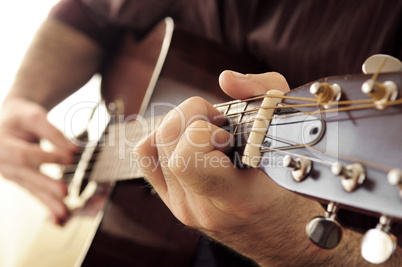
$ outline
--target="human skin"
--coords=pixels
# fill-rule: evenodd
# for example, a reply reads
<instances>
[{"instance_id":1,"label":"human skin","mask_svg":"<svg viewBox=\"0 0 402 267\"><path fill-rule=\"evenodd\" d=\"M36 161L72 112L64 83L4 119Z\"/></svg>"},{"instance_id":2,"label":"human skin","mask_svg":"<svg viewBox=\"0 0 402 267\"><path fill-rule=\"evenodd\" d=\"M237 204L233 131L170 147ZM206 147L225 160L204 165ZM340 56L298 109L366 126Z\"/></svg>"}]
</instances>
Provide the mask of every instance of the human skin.
<instances>
[{"instance_id":1,"label":"human skin","mask_svg":"<svg viewBox=\"0 0 402 267\"><path fill-rule=\"evenodd\" d=\"M305 225L313 217L324 213L322 206L317 202L285 190L276 184L258 169L238 169L228 162L226 153L230 151L231 135L220 128L225 122L222 116L211 104L197 97L186 101L167 115L159 128L153 132L134 149L140 157L149 157L167 161L155 166L141 166L145 176L175 216L186 225L200 230L212 238L232 248L255 261L262 266L314 266L318 265L341 266L358 266L369 265L360 255L360 245L361 235L345 228L343 240L337 248L330 250L321 249L311 243L305 233ZM231 98L242 99L263 94L272 88L286 92L289 88L284 77L277 73L267 73L259 75L244 75L226 70L220 77L220 86ZM397 253L386 263L392 265L399 261L400 252L398 247ZM209 160L214 157L223 163L218 165ZM196 165L200 162L207 163ZM185 129L180 125L186 125Z\"/></svg>"},{"instance_id":2,"label":"human skin","mask_svg":"<svg viewBox=\"0 0 402 267\"><path fill-rule=\"evenodd\" d=\"M50 163L67 164L72 163L73 155L77 150L76 146L71 144L60 131L47 121L47 114L49 110L88 81L98 69L102 56L102 51L96 43L81 33L55 20L49 19L41 26L29 48L16 75L14 83L2 106L0 114L0 171L3 177L19 184L39 199L49 209L49 216L54 223L60 223L69 214L63 200L67 193L67 188L65 184L50 178L39 171L39 166L43 163ZM52 151L43 151L38 142L42 139L47 139L54 145Z\"/></svg>"}]
</instances>

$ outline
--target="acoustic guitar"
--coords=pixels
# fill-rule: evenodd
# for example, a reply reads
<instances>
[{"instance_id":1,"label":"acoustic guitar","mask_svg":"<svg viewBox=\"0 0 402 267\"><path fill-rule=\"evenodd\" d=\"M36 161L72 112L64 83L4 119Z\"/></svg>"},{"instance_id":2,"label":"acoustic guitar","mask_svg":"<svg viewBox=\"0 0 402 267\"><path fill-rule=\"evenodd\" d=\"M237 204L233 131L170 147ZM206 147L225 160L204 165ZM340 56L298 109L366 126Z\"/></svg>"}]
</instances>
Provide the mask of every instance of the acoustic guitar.
<instances>
[{"instance_id":1,"label":"acoustic guitar","mask_svg":"<svg viewBox=\"0 0 402 267\"><path fill-rule=\"evenodd\" d=\"M65 167L62 178L69 186L69 194L65 201L71 212L70 218L60 228L47 222L38 234L37 243L21 261L20 266L189 266L199 262L212 266L254 266L252 262L238 255L229 249L210 241L199 233L181 224L171 213L143 178L139 169L133 166L132 149L138 140L138 128L135 122L139 114L149 118L155 115L161 115L191 96L199 95L214 103L219 103L230 99L220 90L217 78L224 69L258 72L258 63L186 31L176 25L168 18L156 25L150 33L141 40L135 40L131 33L126 34L121 40L116 40L115 52L105 59L102 70L101 94L103 101L94 112L87 131L78 136L69 136L70 140L83 148L76 156L76 163ZM163 105L155 105L155 103L167 103ZM76 108L71 108L71 112L75 112Z\"/></svg>"},{"instance_id":2,"label":"acoustic guitar","mask_svg":"<svg viewBox=\"0 0 402 267\"><path fill-rule=\"evenodd\" d=\"M252 262L235 254L219 244L209 243L197 232L187 228L176 220L144 179L132 155L132 147L146 134L157 127L170 108L192 95L200 95L215 103L228 100L220 91L216 78L223 69L235 69L241 72L258 72L255 62L217 49L203 49L212 44L202 39L188 45L188 34L176 34L172 20L167 19L139 44L129 37L106 64L108 72L102 83L102 93L109 116L108 126L99 140L91 141L85 134L72 140L86 145L76 164L67 169L63 178L72 183L66 202L73 212L71 221L81 217L93 217L91 230L75 264L86 266L190 266L201 260L201 255L209 255L205 266L253 266ZM326 206L327 213L312 219L306 226L307 235L315 244L326 249L331 249L341 242L342 232L337 216L339 208L344 208L365 216L381 218L374 232L369 232L363 241L362 254L374 247L378 236L386 240L376 249L381 250L382 245L390 248L373 256L363 255L369 261L379 263L388 259L397 245L391 232L391 223L402 219L402 143L399 139L399 131L402 120L402 72L386 73L350 75L325 78L297 88L285 94L278 91L271 91L262 96L240 101L230 101L215 105L229 120L224 128L235 136L236 142L231 158L237 166L259 168L283 188L318 200ZM163 102L173 105L153 105ZM209 58L213 58L215 63L210 63ZM226 62L222 66L215 62ZM210 56L211 51L218 52Z\"/></svg>"}]
</instances>

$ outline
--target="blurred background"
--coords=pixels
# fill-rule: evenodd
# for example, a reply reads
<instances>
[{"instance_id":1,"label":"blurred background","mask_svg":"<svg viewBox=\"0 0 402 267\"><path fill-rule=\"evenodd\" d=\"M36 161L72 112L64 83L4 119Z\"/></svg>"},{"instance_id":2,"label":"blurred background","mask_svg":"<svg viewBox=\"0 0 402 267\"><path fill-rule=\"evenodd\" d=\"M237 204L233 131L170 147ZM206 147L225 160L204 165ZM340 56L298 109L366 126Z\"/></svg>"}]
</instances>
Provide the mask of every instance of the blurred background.
<instances>
[{"instance_id":1,"label":"blurred background","mask_svg":"<svg viewBox=\"0 0 402 267\"><path fill-rule=\"evenodd\" d=\"M21 258L38 244L38 231L43 224L47 222L47 212L42 205L32 197L24 190L0 176L0 267L10 267L21 266ZM48 13L52 6L56 4L59 0L42 0L38 1L26 0L0 1L0 34L1 38L0 45L0 104L13 82L15 74L27 48L31 41L37 29L46 18ZM95 77L84 87L79 91L53 110L49 115L49 120L64 132L64 115L68 109L78 101L84 101L97 102L99 98L98 90L100 82L99 77ZM29 266L36 266L33 261ZM85 124L85 120L80 123Z\"/></svg>"}]
</instances>

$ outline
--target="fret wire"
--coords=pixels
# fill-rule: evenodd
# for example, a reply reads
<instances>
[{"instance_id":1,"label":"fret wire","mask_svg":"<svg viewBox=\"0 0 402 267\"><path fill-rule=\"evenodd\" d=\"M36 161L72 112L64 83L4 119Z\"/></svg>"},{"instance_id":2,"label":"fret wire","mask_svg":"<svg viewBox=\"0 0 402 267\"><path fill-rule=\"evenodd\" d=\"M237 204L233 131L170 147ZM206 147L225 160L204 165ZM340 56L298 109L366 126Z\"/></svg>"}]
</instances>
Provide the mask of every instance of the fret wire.
<instances>
[{"instance_id":1,"label":"fret wire","mask_svg":"<svg viewBox=\"0 0 402 267\"><path fill-rule=\"evenodd\" d=\"M235 134L236 133L238 129L239 123L241 123L242 120L244 115L244 111L247 110L248 104L250 102L246 102L246 104L244 106L243 111L239 118L238 122L233 133Z\"/></svg>"},{"instance_id":2,"label":"fret wire","mask_svg":"<svg viewBox=\"0 0 402 267\"><path fill-rule=\"evenodd\" d=\"M107 158L112 158L110 154L111 154L109 149L108 149L110 142L111 139L114 138L112 131L111 133L111 128L112 126L115 131L117 124L108 124L101 138L104 138L103 143L104 141L103 146L99 146L98 149L102 152L98 154L97 159L97 165L94 165L93 167L95 171L91 175L95 181L106 180L104 177L107 177L110 181L112 178L110 175L111 166L109 161L105 162L102 158L106 157Z\"/></svg>"},{"instance_id":3,"label":"fret wire","mask_svg":"<svg viewBox=\"0 0 402 267\"><path fill-rule=\"evenodd\" d=\"M225 112L225 115L228 115L230 109L232 105L233 104L229 104Z\"/></svg>"}]
</instances>

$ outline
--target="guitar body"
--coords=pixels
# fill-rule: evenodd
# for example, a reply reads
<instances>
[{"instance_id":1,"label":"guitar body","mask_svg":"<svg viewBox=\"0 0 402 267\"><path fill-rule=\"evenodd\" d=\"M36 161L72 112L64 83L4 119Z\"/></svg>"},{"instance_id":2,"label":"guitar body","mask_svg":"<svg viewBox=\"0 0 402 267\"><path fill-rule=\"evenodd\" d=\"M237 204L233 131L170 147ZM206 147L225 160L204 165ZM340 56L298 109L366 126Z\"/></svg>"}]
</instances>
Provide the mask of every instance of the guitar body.
<instances>
[{"instance_id":1,"label":"guitar body","mask_svg":"<svg viewBox=\"0 0 402 267\"><path fill-rule=\"evenodd\" d=\"M166 103L177 105L191 96L201 96L212 102L218 103L230 99L219 89L218 76L224 69L235 69L241 71L257 71L254 63L247 59L223 50L219 46L180 30L168 19L156 27L146 38L138 43L133 40L132 36L127 35L121 46L106 64L108 67L103 75L102 88L102 95L107 105L119 102L124 108L125 118L134 114L161 115L167 112L173 105L169 105L156 109L144 109L151 103ZM209 242L196 231L184 226L172 214L158 196L143 179L131 179L133 180L118 181L114 184L99 226L82 261L82 266L191 266L200 260L207 266L246 266L252 263L220 245Z\"/></svg>"}]
</instances>

